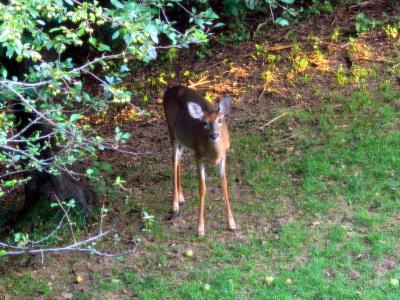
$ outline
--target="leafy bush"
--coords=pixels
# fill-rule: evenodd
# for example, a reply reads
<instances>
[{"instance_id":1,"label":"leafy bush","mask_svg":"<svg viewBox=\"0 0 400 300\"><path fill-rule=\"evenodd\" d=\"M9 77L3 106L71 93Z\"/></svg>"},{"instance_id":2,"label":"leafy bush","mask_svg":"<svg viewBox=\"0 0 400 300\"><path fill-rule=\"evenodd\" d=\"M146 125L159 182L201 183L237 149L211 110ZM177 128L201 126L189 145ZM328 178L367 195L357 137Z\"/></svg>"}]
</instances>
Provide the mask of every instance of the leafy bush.
<instances>
[{"instance_id":1,"label":"leafy bush","mask_svg":"<svg viewBox=\"0 0 400 300\"><path fill-rule=\"evenodd\" d=\"M364 13L362 12L358 14L357 13L355 20L355 28L357 33L360 34L367 32L373 29L378 25L382 23L381 22L376 20L372 20L366 17Z\"/></svg>"},{"instance_id":2,"label":"leafy bush","mask_svg":"<svg viewBox=\"0 0 400 300\"><path fill-rule=\"evenodd\" d=\"M240 17L244 15L246 9L253 11L260 11L269 13L272 20L275 24L282 26L287 26L297 15L297 11L292 7L290 5L294 4L295 0L260 0L262 1L254 0L224 0L223 3L224 10L224 14L229 16Z\"/></svg>"},{"instance_id":3,"label":"leafy bush","mask_svg":"<svg viewBox=\"0 0 400 300\"><path fill-rule=\"evenodd\" d=\"M81 2L77 0L13 0L0 3L0 163L0 196L30 179L25 175L32 170L56 174L70 171L70 166L75 162L96 155L96 151L106 149L116 149L130 137L116 127L114 140L107 140L99 134L84 120L89 114L105 113L112 103L128 103L132 97L131 93L120 88L123 77L130 72L128 60L148 62L157 57L157 51L162 49L186 47L193 43L202 43L207 41L209 31L217 15L209 8L199 11L194 7L185 7L181 1L163 1L151 0L143 2L118 0ZM183 14L187 16L188 23L184 31L177 29L177 22ZM101 92L88 86L94 80L101 88ZM50 151L52 155L43 155Z\"/></svg>"}]
</instances>

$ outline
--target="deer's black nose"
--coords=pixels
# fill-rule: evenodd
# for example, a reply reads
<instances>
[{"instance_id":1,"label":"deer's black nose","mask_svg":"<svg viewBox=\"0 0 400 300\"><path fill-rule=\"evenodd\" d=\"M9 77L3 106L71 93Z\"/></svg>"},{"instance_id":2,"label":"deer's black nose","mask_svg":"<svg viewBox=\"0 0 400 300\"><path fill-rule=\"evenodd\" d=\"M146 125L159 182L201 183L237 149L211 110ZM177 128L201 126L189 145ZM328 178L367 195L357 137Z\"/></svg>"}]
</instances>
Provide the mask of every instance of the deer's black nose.
<instances>
[{"instance_id":1,"label":"deer's black nose","mask_svg":"<svg viewBox=\"0 0 400 300\"><path fill-rule=\"evenodd\" d=\"M219 137L218 133L217 133L214 131L213 131L209 133L209 139L213 141L216 141Z\"/></svg>"}]
</instances>

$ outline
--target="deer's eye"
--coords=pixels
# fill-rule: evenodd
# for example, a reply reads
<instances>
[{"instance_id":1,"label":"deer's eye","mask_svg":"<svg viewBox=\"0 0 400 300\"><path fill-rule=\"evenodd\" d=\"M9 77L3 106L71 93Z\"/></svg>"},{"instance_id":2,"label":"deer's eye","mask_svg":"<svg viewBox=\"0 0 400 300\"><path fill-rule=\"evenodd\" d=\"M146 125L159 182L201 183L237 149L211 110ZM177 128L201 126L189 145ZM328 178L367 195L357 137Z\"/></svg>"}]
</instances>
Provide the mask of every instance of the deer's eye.
<instances>
[{"instance_id":1,"label":"deer's eye","mask_svg":"<svg viewBox=\"0 0 400 300\"><path fill-rule=\"evenodd\" d=\"M208 127L208 123L207 122L203 122L202 124L204 128L207 128Z\"/></svg>"},{"instance_id":2,"label":"deer's eye","mask_svg":"<svg viewBox=\"0 0 400 300\"><path fill-rule=\"evenodd\" d=\"M220 124L222 123L222 119L220 118L216 121Z\"/></svg>"}]
</instances>

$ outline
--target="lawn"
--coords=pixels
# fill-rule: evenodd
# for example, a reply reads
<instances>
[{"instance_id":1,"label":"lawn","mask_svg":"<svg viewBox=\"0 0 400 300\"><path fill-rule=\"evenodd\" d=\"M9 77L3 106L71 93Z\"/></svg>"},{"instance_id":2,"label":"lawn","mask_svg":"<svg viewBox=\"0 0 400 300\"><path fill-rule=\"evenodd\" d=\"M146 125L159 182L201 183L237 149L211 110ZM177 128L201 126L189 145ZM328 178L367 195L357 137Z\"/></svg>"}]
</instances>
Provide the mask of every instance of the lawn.
<instances>
[{"instance_id":1,"label":"lawn","mask_svg":"<svg viewBox=\"0 0 400 300\"><path fill-rule=\"evenodd\" d=\"M233 76L246 81L234 99L236 108L228 118L232 140L227 165L231 203L239 231L234 234L226 230L222 192L219 188L216 168L207 168L206 237L196 237L198 185L192 155L185 155L183 165L183 185L188 204L182 208L182 215L171 222L166 219L172 196L170 150L165 123L159 118L153 123L149 122L141 134L154 141L146 147L155 147L150 157L123 160L116 156L100 157L98 164L105 175L93 183L109 211L104 226L114 226L119 234L112 240L104 242L104 249L118 250L138 244L135 255L104 259L82 255L47 257L44 265L39 264L40 258L7 260L2 270L9 268L10 272L0 279L0 295L4 294L6 299L69 299L393 299L400 299L400 97L397 41L384 64L372 63L362 68L359 45L353 41L349 49L360 53L353 58L357 63L347 69L336 63L329 71L312 69L303 62L312 58L313 52L301 51L295 46L274 63L259 60L272 60L257 50L251 59L261 66L248 76L240 73L244 65L225 64ZM117 176L124 178L123 190L112 184ZM288 94L282 97L278 86L283 80ZM254 82L261 83L262 99ZM154 218L143 218L144 212ZM82 282L76 282L76 276L81 276ZM159 107L156 116L162 116Z\"/></svg>"}]
</instances>

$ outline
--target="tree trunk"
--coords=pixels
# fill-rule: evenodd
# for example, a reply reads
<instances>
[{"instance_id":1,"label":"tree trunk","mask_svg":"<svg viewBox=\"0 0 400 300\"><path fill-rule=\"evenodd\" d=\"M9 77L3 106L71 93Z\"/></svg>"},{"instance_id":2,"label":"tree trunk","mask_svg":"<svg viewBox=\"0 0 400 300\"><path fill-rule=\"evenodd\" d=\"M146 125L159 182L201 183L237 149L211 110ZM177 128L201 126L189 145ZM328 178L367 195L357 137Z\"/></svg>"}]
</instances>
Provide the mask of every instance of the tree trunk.
<instances>
[{"instance_id":1,"label":"tree trunk","mask_svg":"<svg viewBox=\"0 0 400 300\"><path fill-rule=\"evenodd\" d=\"M74 198L76 204L88 219L92 210L97 205L97 199L95 194L89 185L83 180L77 180L69 174L65 172L61 172L61 174L57 176L43 172L33 171L29 175L32 179L25 184L25 202L23 210L20 214L24 215L28 214L39 201L50 201L54 202L57 198L61 201L66 201ZM69 169L75 172L79 171L77 167L75 166Z\"/></svg>"},{"instance_id":2,"label":"tree trunk","mask_svg":"<svg viewBox=\"0 0 400 300\"><path fill-rule=\"evenodd\" d=\"M45 171L40 171L34 170L25 176L32 178L25 185L25 204L21 214L25 215L40 201L56 200L55 196L61 201L74 199L77 205L86 216L89 217L92 209L97 203L97 199L95 194L88 183L82 178L77 180L67 172L61 171L59 175L50 174ZM19 122L17 129L19 132L26 127L35 117L33 113L26 111L21 103L17 103L14 107L14 113ZM39 131L42 136L48 135L52 130L51 125L46 123L39 123L32 126L21 135L28 137ZM55 141L50 140L52 147L41 153L41 159L48 159L55 156L57 152L57 147ZM77 163L68 167L69 170L79 174L85 173L78 161ZM21 143L20 147L24 149L25 145Z\"/></svg>"}]
</instances>

